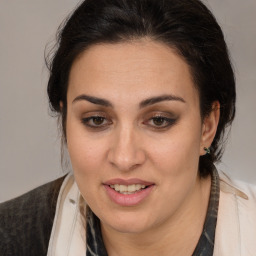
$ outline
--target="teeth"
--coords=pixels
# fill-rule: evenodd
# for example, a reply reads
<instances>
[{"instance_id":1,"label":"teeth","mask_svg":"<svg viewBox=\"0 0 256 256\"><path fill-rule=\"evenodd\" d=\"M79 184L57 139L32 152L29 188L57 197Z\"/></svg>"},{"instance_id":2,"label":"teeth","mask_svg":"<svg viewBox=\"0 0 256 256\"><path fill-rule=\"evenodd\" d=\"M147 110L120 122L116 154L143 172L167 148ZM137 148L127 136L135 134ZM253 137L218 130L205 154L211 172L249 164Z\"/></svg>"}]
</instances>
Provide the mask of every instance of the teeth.
<instances>
[{"instance_id":1,"label":"teeth","mask_svg":"<svg viewBox=\"0 0 256 256\"><path fill-rule=\"evenodd\" d=\"M127 186L123 185L120 185L119 187L119 191L122 193L123 192L127 192Z\"/></svg>"},{"instance_id":2,"label":"teeth","mask_svg":"<svg viewBox=\"0 0 256 256\"><path fill-rule=\"evenodd\" d=\"M128 190L127 188L128 192L132 192L136 191L136 187L134 183L133 185L131 185L127 186Z\"/></svg>"},{"instance_id":3,"label":"teeth","mask_svg":"<svg viewBox=\"0 0 256 256\"><path fill-rule=\"evenodd\" d=\"M135 193L135 192L145 188L147 186L139 184L125 185L113 184L115 185L110 185L111 188L115 189L115 191L116 191L123 194L130 194Z\"/></svg>"}]
</instances>

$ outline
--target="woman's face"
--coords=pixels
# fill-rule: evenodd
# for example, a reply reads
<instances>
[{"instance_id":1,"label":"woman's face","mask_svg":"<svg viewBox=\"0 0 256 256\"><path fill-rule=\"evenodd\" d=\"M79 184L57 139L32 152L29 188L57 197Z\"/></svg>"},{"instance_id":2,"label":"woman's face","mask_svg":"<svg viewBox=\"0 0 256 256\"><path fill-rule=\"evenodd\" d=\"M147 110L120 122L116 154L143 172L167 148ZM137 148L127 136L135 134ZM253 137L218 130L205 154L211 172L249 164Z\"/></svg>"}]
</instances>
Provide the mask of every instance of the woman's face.
<instances>
[{"instance_id":1,"label":"woman's face","mask_svg":"<svg viewBox=\"0 0 256 256\"><path fill-rule=\"evenodd\" d=\"M203 147L208 145L204 145L203 125L200 117L198 93L194 86L188 65L171 49L161 43L144 40L130 43L109 44L95 45L81 54L74 63L71 70L67 98L68 105L66 129L67 133L67 144L76 180L82 195L92 210L100 219L103 225L122 232L138 233L152 229L174 220L184 212L191 205L199 183L198 170L199 155L204 154Z\"/></svg>"}]
</instances>

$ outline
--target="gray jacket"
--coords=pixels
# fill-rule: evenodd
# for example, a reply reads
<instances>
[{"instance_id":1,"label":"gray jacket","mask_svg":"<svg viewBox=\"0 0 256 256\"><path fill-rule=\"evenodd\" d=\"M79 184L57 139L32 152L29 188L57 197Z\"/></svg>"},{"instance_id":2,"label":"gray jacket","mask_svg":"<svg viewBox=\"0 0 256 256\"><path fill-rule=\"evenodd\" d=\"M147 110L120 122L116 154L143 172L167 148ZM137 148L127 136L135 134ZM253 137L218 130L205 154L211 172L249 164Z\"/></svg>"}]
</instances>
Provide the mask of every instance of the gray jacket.
<instances>
[{"instance_id":1,"label":"gray jacket","mask_svg":"<svg viewBox=\"0 0 256 256\"><path fill-rule=\"evenodd\" d=\"M0 256L43 256L47 255L47 250L54 218L57 200L60 188L65 177L65 176L56 180L39 187L19 197L0 204Z\"/></svg>"}]
</instances>

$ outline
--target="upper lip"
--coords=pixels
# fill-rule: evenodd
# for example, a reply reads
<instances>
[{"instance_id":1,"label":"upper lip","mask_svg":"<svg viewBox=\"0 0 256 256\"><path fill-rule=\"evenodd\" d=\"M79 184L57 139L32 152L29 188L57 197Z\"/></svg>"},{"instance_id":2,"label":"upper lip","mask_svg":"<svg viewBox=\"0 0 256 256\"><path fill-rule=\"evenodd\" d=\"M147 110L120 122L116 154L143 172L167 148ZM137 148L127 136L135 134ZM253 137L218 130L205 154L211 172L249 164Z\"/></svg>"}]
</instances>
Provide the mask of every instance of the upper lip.
<instances>
[{"instance_id":1,"label":"upper lip","mask_svg":"<svg viewBox=\"0 0 256 256\"><path fill-rule=\"evenodd\" d=\"M117 184L122 185L126 185L139 184L147 186L155 184L153 182L145 181L140 179L134 178L128 179L114 178L116 179L112 179L102 183L105 185L113 185Z\"/></svg>"}]
</instances>

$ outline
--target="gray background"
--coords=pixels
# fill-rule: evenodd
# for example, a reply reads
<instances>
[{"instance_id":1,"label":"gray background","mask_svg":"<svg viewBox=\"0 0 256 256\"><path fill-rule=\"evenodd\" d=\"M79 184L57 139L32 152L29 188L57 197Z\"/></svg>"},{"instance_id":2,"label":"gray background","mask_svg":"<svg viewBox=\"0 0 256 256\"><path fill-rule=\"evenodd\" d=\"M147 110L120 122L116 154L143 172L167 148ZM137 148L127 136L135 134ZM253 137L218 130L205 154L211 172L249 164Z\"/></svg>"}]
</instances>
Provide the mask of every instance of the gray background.
<instances>
[{"instance_id":1,"label":"gray background","mask_svg":"<svg viewBox=\"0 0 256 256\"><path fill-rule=\"evenodd\" d=\"M76 5L79 0L0 0L0 201L4 201L27 191L39 185L58 177L63 174L60 163L59 138L56 126L56 119L49 116L49 112L47 103L46 86L48 74L44 62L44 49L46 44L54 40L55 32L59 24ZM213 12L223 29L229 46L237 78L237 89L238 99L236 119L232 128L224 157L220 167L235 177L256 184L256 172L254 160L256 156L256 74L256 0L207 0L207 4Z\"/></svg>"}]
</instances>

